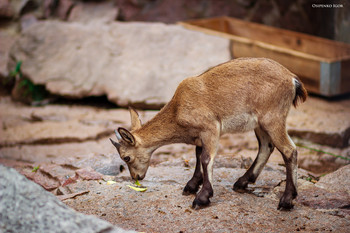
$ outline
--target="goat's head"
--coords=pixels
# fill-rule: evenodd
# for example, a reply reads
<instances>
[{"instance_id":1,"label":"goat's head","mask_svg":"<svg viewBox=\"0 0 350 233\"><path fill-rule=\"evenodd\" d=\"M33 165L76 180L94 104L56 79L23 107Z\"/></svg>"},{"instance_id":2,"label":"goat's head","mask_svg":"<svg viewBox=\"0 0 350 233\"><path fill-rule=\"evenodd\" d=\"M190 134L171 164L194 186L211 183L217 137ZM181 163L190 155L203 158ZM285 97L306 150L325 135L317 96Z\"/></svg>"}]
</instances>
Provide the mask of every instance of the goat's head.
<instances>
[{"instance_id":1,"label":"goat's head","mask_svg":"<svg viewBox=\"0 0 350 233\"><path fill-rule=\"evenodd\" d=\"M141 122L137 113L135 110L130 108L131 121L132 125L132 130L130 131L124 128L120 127L115 132L118 142L111 139L110 140L117 150L122 160L124 160L128 166L130 173L131 177L136 180L141 180L144 178L149 166L150 158L152 153L148 149L143 147L139 139L132 132L140 128L141 128Z\"/></svg>"}]
</instances>

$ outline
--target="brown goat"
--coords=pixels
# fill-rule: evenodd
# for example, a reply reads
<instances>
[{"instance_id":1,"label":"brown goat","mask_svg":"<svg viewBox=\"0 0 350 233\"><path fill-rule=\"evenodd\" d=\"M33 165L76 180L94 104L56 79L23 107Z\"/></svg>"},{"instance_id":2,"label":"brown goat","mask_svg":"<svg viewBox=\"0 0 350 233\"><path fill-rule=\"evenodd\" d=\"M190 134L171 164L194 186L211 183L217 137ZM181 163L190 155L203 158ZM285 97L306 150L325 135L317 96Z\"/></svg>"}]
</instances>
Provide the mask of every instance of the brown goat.
<instances>
[{"instance_id":1,"label":"brown goat","mask_svg":"<svg viewBox=\"0 0 350 233\"><path fill-rule=\"evenodd\" d=\"M132 128L131 132L123 128L118 128L118 142L111 141L118 151L122 159L127 163L132 179L143 179L147 171L152 153L158 148L166 144L179 143L192 144L196 146L196 165L193 177L188 182L183 191L183 195L196 194L193 204L193 208L205 206L210 203L209 198L213 196L212 181L213 165L214 159L217 153L220 136L226 133L234 133L254 130L259 143L259 151L257 157L252 165L244 175L237 180L232 189L238 191L245 190L249 182L255 182L275 147L280 151L285 162L287 179L285 191L279 202L278 209L289 209L293 207L292 201L297 195L297 153L296 146L287 134L286 125L286 118L292 103L295 107L299 100L304 102L307 96L307 92L298 78L286 68L274 61L263 58L239 58L219 65L196 77L187 78L180 83L171 101L165 105L157 115L143 126L135 110L130 109ZM201 184L203 184L201 190L197 193Z\"/></svg>"}]
</instances>

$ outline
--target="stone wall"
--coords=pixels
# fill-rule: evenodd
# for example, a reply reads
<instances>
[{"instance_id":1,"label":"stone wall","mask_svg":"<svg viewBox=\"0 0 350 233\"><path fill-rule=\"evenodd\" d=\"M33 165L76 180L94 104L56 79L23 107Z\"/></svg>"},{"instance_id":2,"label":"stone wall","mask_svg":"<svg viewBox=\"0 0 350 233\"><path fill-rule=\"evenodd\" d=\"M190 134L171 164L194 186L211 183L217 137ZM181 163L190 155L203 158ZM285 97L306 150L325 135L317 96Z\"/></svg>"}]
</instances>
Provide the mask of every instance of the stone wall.
<instances>
[{"instance_id":1,"label":"stone wall","mask_svg":"<svg viewBox=\"0 0 350 233\"><path fill-rule=\"evenodd\" d=\"M0 19L2 22L19 18L29 13L33 14L38 18L59 18L63 20L70 20L71 14L75 14L84 5L90 5L96 11L103 5L108 5L109 9L114 7L120 13L114 18L123 21L156 21L168 23L174 23L178 21L189 19L222 16L230 16L250 21L310 34L346 42L350 44L350 2L346 0L233 0L123 0L98 0L92 1L70 0L0 0ZM89 14L95 14L93 9Z\"/></svg>"},{"instance_id":2,"label":"stone wall","mask_svg":"<svg viewBox=\"0 0 350 233\"><path fill-rule=\"evenodd\" d=\"M178 21L193 18L200 18L220 16L230 16L254 22L305 33L346 42L350 43L350 14L349 2L344 0L323 1L317 0L219 0L179 0L175 1L169 0L115 0L116 4L120 10L119 19L128 21L132 20L143 21L160 21L168 23L174 23Z\"/></svg>"}]
</instances>

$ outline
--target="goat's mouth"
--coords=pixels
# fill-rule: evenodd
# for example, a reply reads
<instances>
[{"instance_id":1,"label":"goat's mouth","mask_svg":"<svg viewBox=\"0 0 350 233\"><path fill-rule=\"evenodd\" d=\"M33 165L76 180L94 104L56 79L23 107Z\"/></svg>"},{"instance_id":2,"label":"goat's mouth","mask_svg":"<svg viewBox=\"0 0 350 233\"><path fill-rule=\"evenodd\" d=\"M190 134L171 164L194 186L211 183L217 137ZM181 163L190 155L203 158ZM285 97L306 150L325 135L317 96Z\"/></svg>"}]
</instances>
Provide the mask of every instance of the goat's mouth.
<instances>
[{"instance_id":1,"label":"goat's mouth","mask_svg":"<svg viewBox=\"0 0 350 233\"><path fill-rule=\"evenodd\" d=\"M136 176L132 178L135 180L143 180L145 176L146 175L140 176L141 175L136 175Z\"/></svg>"}]
</instances>

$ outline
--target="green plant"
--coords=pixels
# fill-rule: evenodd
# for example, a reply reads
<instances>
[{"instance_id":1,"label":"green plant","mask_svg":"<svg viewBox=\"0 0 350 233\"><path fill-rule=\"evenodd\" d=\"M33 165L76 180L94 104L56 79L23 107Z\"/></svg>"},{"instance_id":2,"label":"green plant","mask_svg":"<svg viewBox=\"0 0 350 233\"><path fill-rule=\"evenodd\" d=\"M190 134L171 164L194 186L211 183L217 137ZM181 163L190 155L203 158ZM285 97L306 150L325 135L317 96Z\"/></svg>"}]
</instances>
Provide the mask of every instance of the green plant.
<instances>
[{"instance_id":1,"label":"green plant","mask_svg":"<svg viewBox=\"0 0 350 233\"><path fill-rule=\"evenodd\" d=\"M21 69L22 61L18 61L16 64L15 69L12 71L11 71L9 76L12 78L16 78L18 74L19 78L22 78L23 76Z\"/></svg>"},{"instance_id":2,"label":"green plant","mask_svg":"<svg viewBox=\"0 0 350 233\"><path fill-rule=\"evenodd\" d=\"M28 98L28 97L32 99L34 101L41 101L45 99L48 95L48 93L43 85L37 85L33 83L30 79L24 77L22 71L21 72L22 61L17 61L16 65L14 70L10 72L10 77L17 79L18 83L18 89L22 89L23 91L23 97Z\"/></svg>"},{"instance_id":3,"label":"green plant","mask_svg":"<svg viewBox=\"0 0 350 233\"><path fill-rule=\"evenodd\" d=\"M344 156L333 154L335 153L328 152L318 149L306 146L302 144L298 143L297 146L303 148L313 151L324 154L327 154L333 156L337 158L340 158L344 160L350 161L350 158L344 157Z\"/></svg>"},{"instance_id":4,"label":"green plant","mask_svg":"<svg viewBox=\"0 0 350 233\"><path fill-rule=\"evenodd\" d=\"M47 92L44 86L40 85L36 85L30 80L26 78L22 78L19 83L19 86L17 87L22 88L23 86L25 90L23 94L25 98L26 97L31 97L33 101L40 101L46 98L47 96Z\"/></svg>"},{"instance_id":5,"label":"green plant","mask_svg":"<svg viewBox=\"0 0 350 233\"><path fill-rule=\"evenodd\" d=\"M40 165L36 166L32 169L32 172L37 172L40 167Z\"/></svg>"}]
</instances>

